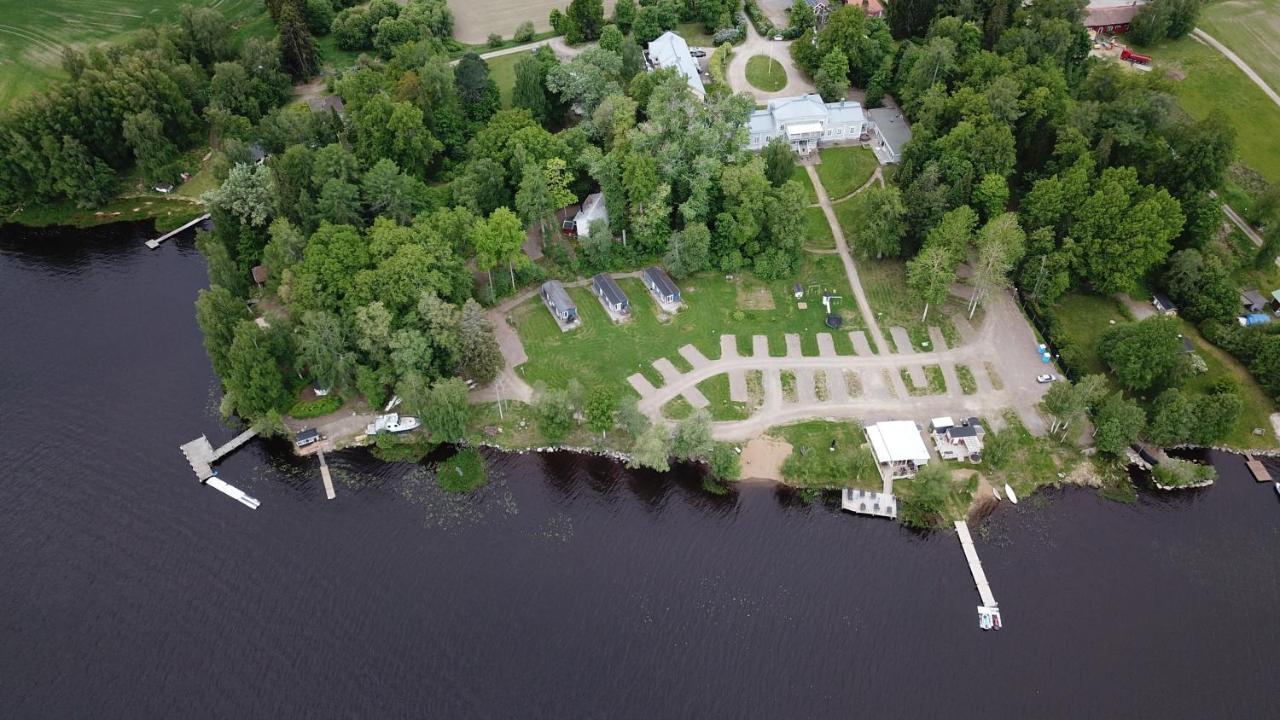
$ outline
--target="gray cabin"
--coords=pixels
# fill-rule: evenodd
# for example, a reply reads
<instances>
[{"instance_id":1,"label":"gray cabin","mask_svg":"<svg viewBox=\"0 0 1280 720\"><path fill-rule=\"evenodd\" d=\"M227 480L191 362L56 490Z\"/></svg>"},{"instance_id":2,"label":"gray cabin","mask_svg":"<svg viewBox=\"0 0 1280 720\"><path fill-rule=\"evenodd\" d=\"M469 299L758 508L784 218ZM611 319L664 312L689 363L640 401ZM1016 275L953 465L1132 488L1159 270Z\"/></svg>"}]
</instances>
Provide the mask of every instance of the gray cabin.
<instances>
[{"instance_id":1,"label":"gray cabin","mask_svg":"<svg viewBox=\"0 0 1280 720\"><path fill-rule=\"evenodd\" d=\"M628 299L616 281L609 274L601 273L594 276L592 280L592 289L604 304L614 313L624 315L629 313L630 308Z\"/></svg>"},{"instance_id":2,"label":"gray cabin","mask_svg":"<svg viewBox=\"0 0 1280 720\"><path fill-rule=\"evenodd\" d=\"M295 437L295 443L299 448L308 446L320 441L321 437L317 429L313 428L307 428L297 433Z\"/></svg>"},{"instance_id":3,"label":"gray cabin","mask_svg":"<svg viewBox=\"0 0 1280 720\"><path fill-rule=\"evenodd\" d=\"M645 285L662 304L673 304L681 302L681 294L679 289L664 270L657 266L652 266L642 270L642 278Z\"/></svg>"},{"instance_id":4,"label":"gray cabin","mask_svg":"<svg viewBox=\"0 0 1280 720\"><path fill-rule=\"evenodd\" d=\"M572 323L579 319L575 304L560 281L551 280L544 283L541 288L541 296L548 307L558 320L565 323Z\"/></svg>"}]
</instances>

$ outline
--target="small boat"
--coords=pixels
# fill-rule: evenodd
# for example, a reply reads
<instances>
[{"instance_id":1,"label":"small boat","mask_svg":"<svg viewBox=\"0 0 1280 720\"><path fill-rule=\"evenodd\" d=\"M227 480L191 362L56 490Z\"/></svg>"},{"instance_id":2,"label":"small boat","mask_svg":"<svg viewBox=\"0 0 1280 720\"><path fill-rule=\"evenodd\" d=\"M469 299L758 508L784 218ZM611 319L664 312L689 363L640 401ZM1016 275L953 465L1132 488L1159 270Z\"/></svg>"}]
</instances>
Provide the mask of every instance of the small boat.
<instances>
[{"instance_id":1,"label":"small boat","mask_svg":"<svg viewBox=\"0 0 1280 720\"><path fill-rule=\"evenodd\" d=\"M993 486L992 486L991 490L994 498L998 501L1002 499L999 494L998 490Z\"/></svg>"},{"instance_id":2,"label":"small boat","mask_svg":"<svg viewBox=\"0 0 1280 720\"><path fill-rule=\"evenodd\" d=\"M1018 504L1018 499L1013 489L1010 485L1006 483L1005 488L1006 494L1009 500L1014 504Z\"/></svg>"},{"instance_id":3,"label":"small boat","mask_svg":"<svg viewBox=\"0 0 1280 720\"><path fill-rule=\"evenodd\" d=\"M420 423L418 418L410 416L403 416L395 413L378 416L375 421L367 426L366 433L372 435L380 432L399 433L410 431L419 427Z\"/></svg>"},{"instance_id":4,"label":"small boat","mask_svg":"<svg viewBox=\"0 0 1280 720\"><path fill-rule=\"evenodd\" d=\"M1274 487L1276 492L1279 497L1280 495L1280 481L1278 481L1274 483Z\"/></svg>"},{"instance_id":5,"label":"small boat","mask_svg":"<svg viewBox=\"0 0 1280 720\"><path fill-rule=\"evenodd\" d=\"M979 626L983 631L992 629L993 625L992 619L990 615L983 613L979 615Z\"/></svg>"},{"instance_id":6,"label":"small boat","mask_svg":"<svg viewBox=\"0 0 1280 720\"><path fill-rule=\"evenodd\" d=\"M993 629L997 630L1001 629L1001 622L999 614L993 614L991 617L993 625Z\"/></svg>"}]
</instances>

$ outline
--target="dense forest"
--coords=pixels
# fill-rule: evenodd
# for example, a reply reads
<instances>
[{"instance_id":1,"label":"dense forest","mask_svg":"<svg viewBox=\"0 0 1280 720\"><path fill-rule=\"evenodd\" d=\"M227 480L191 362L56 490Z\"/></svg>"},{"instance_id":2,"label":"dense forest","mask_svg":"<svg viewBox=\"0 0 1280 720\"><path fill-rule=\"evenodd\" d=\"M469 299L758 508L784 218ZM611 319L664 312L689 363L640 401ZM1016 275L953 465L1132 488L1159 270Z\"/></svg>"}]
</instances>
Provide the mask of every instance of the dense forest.
<instances>
[{"instance_id":1,"label":"dense forest","mask_svg":"<svg viewBox=\"0 0 1280 720\"><path fill-rule=\"evenodd\" d=\"M151 180L172 179L179 151L206 142L214 152L219 186L204 198L215 222L198 244L208 258L212 287L198 298L197 314L214 367L225 385L226 410L275 429L307 383L380 404L395 393L439 440L457 440L465 430L466 379L490 382L503 362L482 308L554 271L570 277L660 260L678 277L710 269L774 279L792 276L801 256L805 191L792 177L792 157L780 142L755 155L743 151L752 99L715 83L702 103L674 71L645 72L640 43L679 22L699 21L727 41L743 21L735 2L619 2L611 23L598 0L575 0L551 21L573 41L597 41L565 62L546 46L520 56L508 110L484 60L451 41L452 16L443 0L377 1L357 7L327 0L268 0L278 37L236 44L212 11L187 9L177 27L160 27L111 48L65 54L69 81L0 115L0 204L8 206L67 198L90 206L109 197L117 175L133 166ZM971 268L975 300L1017 284L1035 314L1075 289L1107 293L1165 287L1212 339L1246 363L1273 397L1280 397L1280 334L1235 326L1234 291L1214 242L1221 214L1211 197L1234 153L1232 133L1221 123L1192 121L1178 110L1160 78L1088 59L1089 41L1076 0L967 3L891 0L887 19L867 19L857 5L838 8L818 30L810 13L795 11L793 55L828 97L865 87L869 105L893 97L913 124L913 137L887 187L860 195L862 225L850 242L863 256L904 258L911 291L939 305L963 262ZM1141 323L1144 338L1110 337L1102 348L1129 393L1161 394L1152 432L1170 440L1192 439L1183 419L1199 399L1177 396L1180 381L1196 372L1170 345L1168 325ZM1065 418L1089 410L1112 448L1141 433L1147 418L1128 395L1103 396L1088 384L1053 401ZM630 424L639 446L645 431L624 400L553 387L543 394L547 436L576 416L595 416L600 430ZM313 76L319 63L313 35L333 33L341 48L370 52L328 80L346 112L285 103L292 82ZM560 236L556 211L596 191L603 192L610 219L570 242ZM251 269L261 264L268 274L255 321L244 302L252 293ZM549 262L533 265L523 250L530 237L544 246ZM1144 364L1164 369L1148 378L1121 368ZM1275 256L1276 232L1258 260ZM255 144L269 156L261 165L251 159ZM1181 18L1183 2L1160 17ZM1186 32L1170 19L1161 32ZM700 439L693 457L712 453Z\"/></svg>"}]
</instances>

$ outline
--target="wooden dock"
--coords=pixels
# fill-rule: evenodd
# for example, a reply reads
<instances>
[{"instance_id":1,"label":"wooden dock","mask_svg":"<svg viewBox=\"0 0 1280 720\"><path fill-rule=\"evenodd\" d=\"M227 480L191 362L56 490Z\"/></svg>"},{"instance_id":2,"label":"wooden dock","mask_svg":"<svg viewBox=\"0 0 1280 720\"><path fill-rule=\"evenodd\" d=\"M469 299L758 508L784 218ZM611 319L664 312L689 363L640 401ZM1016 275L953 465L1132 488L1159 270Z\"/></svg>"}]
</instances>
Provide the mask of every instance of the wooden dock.
<instances>
[{"instance_id":1,"label":"wooden dock","mask_svg":"<svg viewBox=\"0 0 1280 720\"><path fill-rule=\"evenodd\" d=\"M165 234L160 237L145 242L147 247L154 250L160 246L160 244L178 234L185 231L198 224L210 218L210 214L205 214L185 224L180 227Z\"/></svg>"},{"instance_id":2,"label":"wooden dock","mask_svg":"<svg viewBox=\"0 0 1280 720\"><path fill-rule=\"evenodd\" d=\"M963 521L955 521L955 527L972 575L984 607L991 608L997 608L998 604L995 599L975 548L967 524Z\"/></svg>"},{"instance_id":3,"label":"wooden dock","mask_svg":"<svg viewBox=\"0 0 1280 720\"><path fill-rule=\"evenodd\" d=\"M327 499L334 500L336 496L330 473L323 451L318 452L321 474Z\"/></svg>"},{"instance_id":4,"label":"wooden dock","mask_svg":"<svg viewBox=\"0 0 1280 720\"><path fill-rule=\"evenodd\" d=\"M203 482L213 475L212 464L218 461L244 444L257 435L257 430L251 429L243 432L218 448L214 449L204 435L181 446L181 450L191 466L199 481Z\"/></svg>"},{"instance_id":5,"label":"wooden dock","mask_svg":"<svg viewBox=\"0 0 1280 720\"><path fill-rule=\"evenodd\" d=\"M876 492L850 488L845 488L842 492L841 506L843 510L859 514L893 519L897 519L897 501L895 496L890 493Z\"/></svg>"},{"instance_id":6,"label":"wooden dock","mask_svg":"<svg viewBox=\"0 0 1280 720\"><path fill-rule=\"evenodd\" d=\"M1271 482L1273 479L1269 471L1261 461L1255 458L1252 454L1246 453L1245 458L1247 468L1257 482Z\"/></svg>"}]
</instances>

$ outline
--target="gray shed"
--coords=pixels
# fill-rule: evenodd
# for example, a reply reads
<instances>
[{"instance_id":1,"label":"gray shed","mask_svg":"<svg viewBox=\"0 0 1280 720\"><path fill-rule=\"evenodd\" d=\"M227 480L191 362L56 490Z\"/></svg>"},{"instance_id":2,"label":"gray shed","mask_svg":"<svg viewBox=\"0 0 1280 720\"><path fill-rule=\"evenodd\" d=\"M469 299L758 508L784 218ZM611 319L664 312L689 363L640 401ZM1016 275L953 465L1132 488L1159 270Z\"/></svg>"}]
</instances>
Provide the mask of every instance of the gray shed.
<instances>
[{"instance_id":1,"label":"gray shed","mask_svg":"<svg viewBox=\"0 0 1280 720\"><path fill-rule=\"evenodd\" d=\"M622 314L629 314L629 300L616 281L609 274L601 273L594 276L592 280L592 289L606 306L615 313Z\"/></svg>"},{"instance_id":2,"label":"gray shed","mask_svg":"<svg viewBox=\"0 0 1280 720\"><path fill-rule=\"evenodd\" d=\"M578 316L576 306L564 287L559 281L552 280L544 283L541 288L541 295L544 301L555 316L562 322L571 323L577 320Z\"/></svg>"},{"instance_id":3,"label":"gray shed","mask_svg":"<svg viewBox=\"0 0 1280 720\"><path fill-rule=\"evenodd\" d=\"M666 304L677 303L681 301L681 292L662 267L652 266L642 270L642 279L646 286L660 302Z\"/></svg>"}]
</instances>

